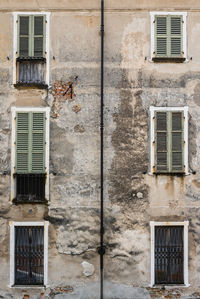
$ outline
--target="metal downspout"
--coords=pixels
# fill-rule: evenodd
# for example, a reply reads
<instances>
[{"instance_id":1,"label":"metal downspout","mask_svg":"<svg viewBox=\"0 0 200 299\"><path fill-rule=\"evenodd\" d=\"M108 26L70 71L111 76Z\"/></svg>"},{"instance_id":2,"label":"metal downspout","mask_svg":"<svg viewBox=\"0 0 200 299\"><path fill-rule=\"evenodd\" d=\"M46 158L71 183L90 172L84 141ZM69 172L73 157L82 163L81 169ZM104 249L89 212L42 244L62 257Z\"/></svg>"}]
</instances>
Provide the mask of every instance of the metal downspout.
<instances>
[{"instance_id":1,"label":"metal downspout","mask_svg":"<svg viewBox=\"0 0 200 299\"><path fill-rule=\"evenodd\" d=\"M104 276L103 269L103 256L105 252L104 241L104 0L101 0L101 98L100 119L100 170L100 190L101 188L100 195L100 246L99 250L100 260L100 298L103 299L103 280Z\"/></svg>"}]
</instances>

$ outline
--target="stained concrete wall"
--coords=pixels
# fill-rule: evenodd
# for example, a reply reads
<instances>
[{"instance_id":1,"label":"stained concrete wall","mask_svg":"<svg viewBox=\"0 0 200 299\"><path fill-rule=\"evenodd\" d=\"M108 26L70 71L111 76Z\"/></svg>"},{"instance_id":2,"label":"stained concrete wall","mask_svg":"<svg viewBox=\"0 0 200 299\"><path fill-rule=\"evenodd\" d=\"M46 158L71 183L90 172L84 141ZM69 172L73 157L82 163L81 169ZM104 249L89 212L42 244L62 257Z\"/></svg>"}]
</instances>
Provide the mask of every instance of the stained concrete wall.
<instances>
[{"instance_id":1,"label":"stained concrete wall","mask_svg":"<svg viewBox=\"0 0 200 299\"><path fill-rule=\"evenodd\" d=\"M99 257L96 250L99 245L99 198L100 132L99 128L100 100L100 1L89 0L75 1L9 1L0 2L0 141L0 224L0 296L6 298L99 298ZM110 0L105 2L105 161L105 242L106 246L105 265L105 298L199 298L199 233L200 185L199 156L200 103L199 92L200 88L199 69L200 61L198 39L200 32L200 1L126 1ZM48 206L36 205L13 205L10 201L10 184L11 118L10 111L12 106L42 107L51 106L50 137L50 201ZM43 10L51 12L50 41L50 86L47 91L30 88L17 89L12 85L13 49L13 20L12 11L39 11ZM184 177L154 176L148 175L149 163L149 106L189 106L189 168L197 172ZM9 221L40 221L45 219L49 221L49 269L48 274L49 286L45 289L9 288ZM189 221L189 288L149 288L150 280L150 232L149 221ZM149 12L154 10L187 11L187 36L188 62L179 64L150 62L150 17ZM72 95L63 96L60 90L66 90L72 82ZM91 276L85 276L84 262L88 262Z\"/></svg>"}]
</instances>

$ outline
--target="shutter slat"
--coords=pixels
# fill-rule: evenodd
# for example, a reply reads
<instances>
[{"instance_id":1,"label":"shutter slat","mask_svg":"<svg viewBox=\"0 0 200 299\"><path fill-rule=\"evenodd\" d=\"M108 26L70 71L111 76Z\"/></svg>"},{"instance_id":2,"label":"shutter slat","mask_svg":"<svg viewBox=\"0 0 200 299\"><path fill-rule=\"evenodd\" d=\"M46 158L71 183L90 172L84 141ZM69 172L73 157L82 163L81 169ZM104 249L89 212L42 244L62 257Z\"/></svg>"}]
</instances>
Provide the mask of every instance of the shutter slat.
<instances>
[{"instance_id":1,"label":"shutter slat","mask_svg":"<svg viewBox=\"0 0 200 299\"><path fill-rule=\"evenodd\" d=\"M181 31L182 27L182 18L180 17L175 17L171 16L170 20L171 28L170 33L171 31L171 41L170 39L171 45L171 55L174 56L181 56L182 52L182 29Z\"/></svg>"},{"instance_id":2,"label":"shutter slat","mask_svg":"<svg viewBox=\"0 0 200 299\"><path fill-rule=\"evenodd\" d=\"M44 173L45 159L45 113L33 113L33 124L32 129L33 127L32 140L32 172L37 173Z\"/></svg>"},{"instance_id":3,"label":"shutter slat","mask_svg":"<svg viewBox=\"0 0 200 299\"><path fill-rule=\"evenodd\" d=\"M163 35L167 34L167 19L164 15L164 17L157 17L157 24L156 29L157 35Z\"/></svg>"},{"instance_id":4,"label":"shutter slat","mask_svg":"<svg viewBox=\"0 0 200 299\"><path fill-rule=\"evenodd\" d=\"M28 113L17 113L17 131L16 138L17 136L16 151L16 172L19 173L24 173L28 172L28 150L29 126L29 120Z\"/></svg>"},{"instance_id":5,"label":"shutter slat","mask_svg":"<svg viewBox=\"0 0 200 299\"><path fill-rule=\"evenodd\" d=\"M35 16L34 19L34 35L43 35L43 16Z\"/></svg>"},{"instance_id":6,"label":"shutter slat","mask_svg":"<svg viewBox=\"0 0 200 299\"><path fill-rule=\"evenodd\" d=\"M157 55L161 55L163 56L167 55L167 38L162 37L161 39L161 37L157 37Z\"/></svg>"},{"instance_id":7,"label":"shutter slat","mask_svg":"<svg viewBox=\"0 0 200 299\"><path fill-rule=\"evenodd\" d=\"M180 35L181 33L181 17L171 17L171 35Z\"/></svg>"},{"instance_id":8,"label":"shutter slat","mask_svg":"<svg viewBox=\"0 0 200 299\"><path fill-rule=\"evenodd\" d=\"M183 124L182 119L183 117L182 112L172 112L172 130L171 134L172 150L172 171L183 171Z\"/></svg>"},{"instance_id":9,"label":"shutter slat","mask_svg":"<svg viewBox=\"0 0 200 299\"><path fill-rule=\"evenodd\" d=\"M156 170L159 171L166 171L167 169L167 113L165 112L157 112L156 115Z\"/></svg>"}]
</instances>

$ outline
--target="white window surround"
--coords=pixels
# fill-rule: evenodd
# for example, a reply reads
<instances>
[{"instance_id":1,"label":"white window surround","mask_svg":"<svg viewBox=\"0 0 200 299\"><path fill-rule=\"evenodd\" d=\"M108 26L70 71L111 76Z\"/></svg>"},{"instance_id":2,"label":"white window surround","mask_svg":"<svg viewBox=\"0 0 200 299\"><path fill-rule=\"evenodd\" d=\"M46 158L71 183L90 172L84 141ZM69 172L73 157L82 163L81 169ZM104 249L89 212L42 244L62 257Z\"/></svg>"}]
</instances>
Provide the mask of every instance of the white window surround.
<instances>
[{"instance_id":1,"label":"white window surround","mask_svg":"<svg viewBox=\"0 0 200 299\"><path fill-rule=\"evenodd\" d=\"M183 47L184 57L186 58L185 62L186 62L190 61L187 58L187 32L186 28L187 24L186 22L187 18L187 12L178 12L158 11L153 11L155 12L150 12L150 20L151 24L150 28L151 32L151 40L150 57L150 61L152 61L153 56L154 58L155 44L155 33L154 29L155 25L154 20L155 20L155 16L160 15L178 15L182 16L183 20Z\"/></svg>"},{"instance_id":2,"label":"white window surround","mask_svg":"<svg viewBox=\"0 0 200 299\"><path fill-rule=\"evenodd\" d=\"M45 285L47 288L48 278L48 229L49 223L48 221L34 222L19 222L11 221L9 222L10 230L10 282L9 287L14 287L15 281L15 255L15 227L18 226L44 226L44 286L28 286L29 288L32 287L38 287L43 288ZM26 287L27 289L27 286L15 286L18 288L22 288Z\"/></svg>"},{"instance_id":3,"label":"white window surround","mask_svg":"<svg viewBox=\"0 0 200 299\"><path fill-rule=\"evenodd\" d=\"M45 193L45 197L48 201L49 199L49 135L50 115L50 108L48 107L41 108L31 107L11 107L11 115L12 119L11 121L12 125L11 140L11 203L14 198L15 198L16 194L16 188L15 180L13 174L15 173L15 169L16 149L16 142L15 144L16 136L16 112L45 112L46 114L46 143L45 162L45 166L47 177L46 176Z\"/></svg>"},{"instance_id":4,"label":"white window surround","mask_svg":"<svg viewBox=\"0 0 200 299\"><path fill-rule=\"evenodd\" d=\"M184 115L184 142L185 140L184 147L184 155L185 175L189 175L188 158L188 106L180 107L158 107L150 106L150 167L149 174L152 175L154 171L153 172L153 168L155 164L155 151L154 147L155 133L155 119L154 117L155 111L173 111L171 112L178 111L182 111Z\"/></svg>"},{"instance_id":5,"label":"white window surround","mask_svg":"<svg viewBox=\"0 0 200 299\"><path fill-rule=\"evenodd\" d=\"M156 287L155 282L155 267L154 263L155 259L155 226L183 226L184 228L184 287L189 287L190 285L188 281L188 231L189 221L177 222L160 222L150 221L151 237L151 280L150 287ZM180 287L180 285L177 286Z\"/></svg>"},{"instance_id":6,"label":"white window surround","mask_svg":"<svg viewBox=\"0 0 200 299\"><path fill-rule=\"evenodd\" d=\"M16 84L17 80L17 75L16 62L18 46L18 33L17 24L18 16L21 15L45 15L46 17L46 35L45 33L46 39L45 43L46 47L46 55L45 53L46 61L46 76L45 81L48 86L49 86L50 80L50 48L49 44L50 34L50 12L46 12L40 11L42 12L13 12L13 58L13 84Z\"/></svg>"}]
</instances>

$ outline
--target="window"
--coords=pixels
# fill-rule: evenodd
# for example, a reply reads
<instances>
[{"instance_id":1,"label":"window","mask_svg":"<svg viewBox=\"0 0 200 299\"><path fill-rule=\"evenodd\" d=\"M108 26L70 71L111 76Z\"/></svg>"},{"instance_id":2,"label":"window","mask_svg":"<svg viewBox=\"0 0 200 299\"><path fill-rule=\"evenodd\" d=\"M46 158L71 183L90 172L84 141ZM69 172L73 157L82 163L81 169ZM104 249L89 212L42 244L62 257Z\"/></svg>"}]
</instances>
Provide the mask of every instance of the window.
<instances>
[{"instance_id":1,"label":"window","mask_svg":"<svg viewBox=\"0 0 200 299\"><path fill-rule=\"evenodd\" d=\"M150 107L151 121L151 173L155 173L186 174L188 173L188 107Z\"/></svg>"},{"instance_id":2,"label":"window","mask_svg":"<svg viewBox=\"0 0 200 299\"><path fill-rule=\"evenodd\" d=\"M20 108L12 107L12 178L13 189L12 192L12 199L14 203L21 203L38 202L45 203L48 199L49 165L48 167L49 153L49 108Z\"/></svg>"},{"instance_id":3,"label":"window","mask_svg":"<svg viewBox=\"0 0 200 299\"><path fill-rule=\"evenodd\" d=\"M10 286L41 285L47 285L48 259L48 227L49 223L46 221L44 222L11 222L10 225Z\"/></svg>"},{"instance_id":4,"label":"window","mask_svg":"<svg viewBox=\"0 0 200 299\"><path fill-rule=\"evenodd\" d=\"M34 86L46 87L49 82L48 76L49 58L49 47L48 43L49 39L49 13L14 13L14 57L16 58L14 70L14 82L15 86L23 85Z\"/></svg>"},{"instance_id":5,"label":"window","mask_svg":"<svg viewBox=\"0 0 200 299\"><path fill-rule=\"evenodd\" d=\"M176 284L174 285L182 284L189 287L188 280L188 227L189 223L188 221L180 222L155 222L150 222L151 230L151 287L155 285L167 285Z\"/></svg>"},{"instance_id":6,"label":"window","mask_svg":"<svg viewBox=\"0 0 200 299\"><path fill-rule=\"evenodd\" d=\"M186 58L186 19L187 13L161 12L152 12L151 15L151 56L152 60L157 61L170 61L183 62Z\"/></svg>"}]
</instances>

